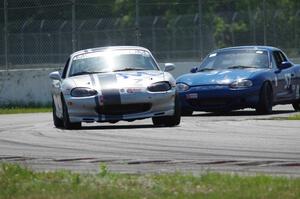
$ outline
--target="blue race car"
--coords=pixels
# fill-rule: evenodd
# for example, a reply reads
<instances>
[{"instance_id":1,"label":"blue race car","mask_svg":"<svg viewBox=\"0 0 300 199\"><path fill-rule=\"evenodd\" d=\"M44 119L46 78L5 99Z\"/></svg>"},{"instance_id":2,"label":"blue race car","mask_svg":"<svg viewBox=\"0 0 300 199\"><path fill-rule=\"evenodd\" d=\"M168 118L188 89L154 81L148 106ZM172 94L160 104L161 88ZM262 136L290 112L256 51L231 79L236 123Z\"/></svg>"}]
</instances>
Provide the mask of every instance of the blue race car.
<instances>
[{"instance_id":1,"label":"blue race car","mask_svg":"<svg viewBox=\"0 0 300 199\"><path fill-rule=\"evenodd\" d=\"M185 74L177 78L177 90L180 96L182 111L182 115L191 115L194 111L223 112L246 108L254 108L260 114L268 114L272 112L272 107L277 104L292 104L296 111L300 111L300 65L293 64L281 50L277 48L265 46L242 46L240 47L235 47L219 49L209 54L198 67L192 68L190 74Z\"/></svg>"}]
</instances>

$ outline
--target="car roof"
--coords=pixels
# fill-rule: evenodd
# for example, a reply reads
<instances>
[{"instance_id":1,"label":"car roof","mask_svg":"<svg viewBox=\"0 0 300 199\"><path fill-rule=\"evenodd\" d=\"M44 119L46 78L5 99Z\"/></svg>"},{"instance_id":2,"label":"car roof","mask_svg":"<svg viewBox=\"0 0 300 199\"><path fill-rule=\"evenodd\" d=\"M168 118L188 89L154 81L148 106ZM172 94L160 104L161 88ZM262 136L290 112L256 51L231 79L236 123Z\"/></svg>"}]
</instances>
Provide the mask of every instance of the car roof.
<instances>
[{"instance_id":1,"label":"car roof","mask_svg":"<svg viewBox=\"0 0 300 199\"><path fill-rule=\"evenodd\" d=\"M250 49L256 50L260 50L273 51L277 51L279 50L280 52L280 49L275 47L269 46L258 46L255 45L251 46L243 46L229 47L218 49L213 52L221 52L229 50L252 50Z\"/></svg>"},{"instance_id":2,"label":"car roof","mask_svg":"<svg viewBox=\"0 0 300 199\"><path fill-rule=\"evenodd\" d=\"M71 57L73 57L80 54L95 52L98 52L110 50L126 50L124 49L133 50L144 50L150 52L149 50L143 47L137 46L106 46L108 47L103 47L93 48L85 49L78 51L77 51L72 54L71 53Z\"/></svg>"}]
</instances>

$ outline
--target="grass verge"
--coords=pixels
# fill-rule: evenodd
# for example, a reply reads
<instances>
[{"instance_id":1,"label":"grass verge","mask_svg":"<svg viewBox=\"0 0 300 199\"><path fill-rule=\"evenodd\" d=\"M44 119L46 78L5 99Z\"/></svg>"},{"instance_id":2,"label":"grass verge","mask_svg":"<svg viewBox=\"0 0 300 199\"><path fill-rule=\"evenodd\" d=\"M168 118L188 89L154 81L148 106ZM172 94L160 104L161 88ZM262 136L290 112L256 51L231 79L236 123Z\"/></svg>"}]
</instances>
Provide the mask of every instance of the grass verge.
<instances>
[{"instance_id":1,"label":"grass verge","mask_svg":"<svg viewBox=\"0 0 300 199\"><path fill-rule=\"evenodd\" d=\"M296 115L289 116L288 119L289 120L300 120L300 114L296 114Z\"/></svg>"},{"instance_id":2,"label":"grass verge","mask_svg":"<svg viewBox=\"0 0 300 199\"><path fill-rule=\"evenodd\" d=\"M176 173L166 174L131 175L125 174L110 173L106 166L102 165L99 174L83 174L73 173L69 171L45 172L35 172L14 164L0 164L0 198L20 198L25 199L29 198L58 199L78 198L82 199L87 198L128 198L132 199L137 198L195 198L217 199L215 198L230 199L234 198L253 199L266 198L279 199L283 198L288 199L296 199L300 198L300 178L294 178L263 176L259 175L255 176L243 176L226 174L210 173L197 176L189 174Z\"/></svg>"},{"instance_id":3,"label":"grass verge","mask_svg":"<svg viewBox=\"0 0 300 199\"><path fill-rule=\"evenodd\" d=\"M37 113L48 112L52 111L51 107L0 107L0 114L10 114L27 113Z\"/></svg>"}]
</instances>

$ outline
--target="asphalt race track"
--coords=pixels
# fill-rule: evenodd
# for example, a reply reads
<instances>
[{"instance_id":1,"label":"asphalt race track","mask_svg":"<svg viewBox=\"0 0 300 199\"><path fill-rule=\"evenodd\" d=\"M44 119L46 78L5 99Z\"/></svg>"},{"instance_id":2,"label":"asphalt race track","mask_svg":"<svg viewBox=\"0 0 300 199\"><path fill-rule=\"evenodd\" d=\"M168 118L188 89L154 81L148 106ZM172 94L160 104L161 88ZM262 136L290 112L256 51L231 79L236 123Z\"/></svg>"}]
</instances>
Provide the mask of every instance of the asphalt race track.
<instances>
[{"instance_id":1,"label":"asphalt race track","mask_svg":"<svg viewBox=\"0 0 300 199\"><path fill-rule=\"evenodd\" d=\"M0 115L0 162L16 162L37 170L69 169L81 172L99 172L99 165L105 163L111 171L131 173L166 172L178 171L199 172L213 171L240 172L251 174L258 172L282 175L300 176L300 121L276 120L270 118L287 116L295 113L290 105L276 106L273 115L257 116L254 110L237 111L226 115L216 115L197 111L192 117L183 117L180 127L170 128L161 127L154 128L150 119L131 122L120 122L116 124L100 123L85 124L81 130L63 130L54 128L52 122L52 115L48 113L7 115Z\"/></svg>"}]
</instances>

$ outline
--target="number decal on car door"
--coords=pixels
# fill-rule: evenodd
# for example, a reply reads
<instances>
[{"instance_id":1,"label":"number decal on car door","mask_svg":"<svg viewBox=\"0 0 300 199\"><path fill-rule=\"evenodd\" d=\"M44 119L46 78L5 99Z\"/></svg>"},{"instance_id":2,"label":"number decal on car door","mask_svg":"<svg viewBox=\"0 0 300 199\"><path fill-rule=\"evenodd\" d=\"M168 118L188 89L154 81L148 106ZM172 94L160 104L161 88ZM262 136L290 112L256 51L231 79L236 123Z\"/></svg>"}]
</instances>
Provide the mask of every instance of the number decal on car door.
<instances>
[{"instance_id":1,"label":"number decal on car door","mask_svg":"<svg viewBox=\"0 0 300 199\"><path fill-rule=\"evenodd\" d=\"M286 89L290 89L291 87L291 74L289 73L287 74L285 74L285 81L286 83L284 87Z\"/></svg>"},{"instance_id":2,"label":"number decal on car door","mask_svg":"<svg viewBox=\"0 0 300 199\"><path fill-rule=\"evenodd\" d=\"M296 99L299 99L300 97L300 86L298 85L297 84L296 91Z\"/></svg>"}]
</instances>

